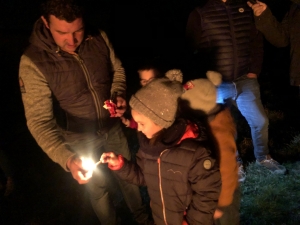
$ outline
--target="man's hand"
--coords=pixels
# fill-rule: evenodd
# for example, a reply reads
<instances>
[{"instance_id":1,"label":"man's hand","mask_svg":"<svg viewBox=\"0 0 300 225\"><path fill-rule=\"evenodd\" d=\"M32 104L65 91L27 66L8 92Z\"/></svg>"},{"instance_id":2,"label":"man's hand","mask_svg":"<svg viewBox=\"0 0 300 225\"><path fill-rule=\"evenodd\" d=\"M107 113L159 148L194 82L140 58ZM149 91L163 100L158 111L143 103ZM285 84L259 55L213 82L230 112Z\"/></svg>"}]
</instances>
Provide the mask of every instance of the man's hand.
<instances>
[{"instance_id":1,"label":"man's hand","mask_svg":"<svg viewBox=\"0 0 300 225\"><path fill-rule=\"evenodd\" d=\"M107 163L109 168L112 170L118 170L122 167L124 163L124 159L123 159L122 155L118 155L118 157L115 153L111 152L106 152L108 153L103 153L100 158L100 162L103 163Z\"/></svg>"},{"instance_id":2,"label":"man's hand","mask_svg":"<svg viewBox=\"0 0 300 225\"><path fill-rule=\"evenodd\" d=\"M79 184L83 184L88 183L92 176L92 171L86 171L82 166L82 162L80 158L76 155L74 156L69 158L67 162L67 167L70 171L73 177Z\"/></svg>"},{"instance_id":3,"label":"man's hand","mask_svg":"<svg viewBox=\"0 0 300 225\"><path fill-rule=\"evenodd\" d=\"M257 78L257 74L252 73L248 73L247 76L249 78L257 79L255 78Z\"/></svg>"},{"instance_id":4,"label":"man's hand","mask_svg":"<svg viewBox=\"0 0 300 225\"><path fill-rule=\"evenodd\" d=\"M114 116L119 117L123 116L124 112L125 114L126 108L127 106L126 101L123 97L119 96L117 96L116 99L116 107L117 105L116 111L116 115Z\"/></svg>"},{"instance_id":5,"label":"man's hand","mask_svg":"<svg viewBox=\"0 0 300 225\"><path fill-rule=\"evenodd\" d=\"M258 1L256 1L256 4L254 4L249 1L247 1L248 6L252 8L253 10L253 12L255 16L259 16L266 10L267 6L265 3Z\"/></svg>"}]
</instances>

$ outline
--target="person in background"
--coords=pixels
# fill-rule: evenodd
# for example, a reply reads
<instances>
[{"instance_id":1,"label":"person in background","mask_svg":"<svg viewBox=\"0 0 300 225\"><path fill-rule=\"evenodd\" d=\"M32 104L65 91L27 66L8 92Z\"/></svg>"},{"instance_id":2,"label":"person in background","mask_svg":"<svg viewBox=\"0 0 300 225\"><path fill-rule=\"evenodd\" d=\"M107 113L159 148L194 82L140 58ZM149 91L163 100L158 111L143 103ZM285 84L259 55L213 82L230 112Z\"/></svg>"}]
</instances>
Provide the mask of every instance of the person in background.
<instances>
[{"instance_id":1,"label":"person in background","mask_svg":"<svg viewBox=\"0 0 300 225\"><path fill-rule=\"evenodd\" d=\"M178 69L167 70L166 75L163 71L162 67L158 66L160 65L156 63L150 63L148 62L139 67L138 72L140 81L140 85L143 87L155 78L160 78L166 76L173 77L175 76L179 78L180 77L182 83L182 72ZM121 120L123 124L127 127L134 129L137 129L137 124L134 120L133 118L129 119L124 116L121 116Z\"/></svg>"},{"instance_id":2,"label":"person in background","mask_svg":"<svg viewBox=\"0 0 300 225\"><path fill-rule=\"evenodd\" d=\"M263 33L264 37L273 45L277 47L285 47L290 45L290 85L298 87L300 86L300 63L299 65L300 57L300 0L291 0L292 2L289 10L286 14L282 21L283 22L278 22L267 5L265 3L258 1L255 3L247 2L248 4L253 10L256 28Z\"/></svg>"},{"instance_id":3,"label":"person in background","mask_svg":"<svg viewBox=\"0 0 300 225\"><path fill-rule=\"evenodd\" d=\"M284 174L286 169L271 157L269 153L268 142L268 128L269 122L260 98L260 88L257 78L261 70L263 55L263 36L255 27L252 14L251 9L246 2L237 0L208 0L204 6L195 8L190 14L188 20L186 30L186 34L188 42L191 47L204 60L199 60L199 63L205 71L210 70L219 72L222 76L222 82L218 89L217 102L222 104L230 102L234 103L245 118L250 126L256 161L257 165L265 167L274 174ZM239 165L239 174L242 178L245 175L241 158L239 157L237 151L237 158Z\"/></svg>"},{"instance_id":4,"label":"person in background","mask_svg":"<svg viewBox=\"0 0 300 225\"><path fill-rule=\"evenodd\" d=\"M105 32L89 27L84 18L84 9L80 1L72 0L49 0L42 6L42 17L36 21L30 40L30 44L21 57L19 72L19 80L28 128L38 144L51 160L60 165L64 170L69 172L79 184L85 184L89 193L92 206L102 225L117 225L117 217L110 190L110 184L115 177L105 166L99 166L91 173L84 167L82 157L91 158L98 161L102 152L115 149L129 161L131 157L125 136L122 131L119 118L126 109L125 93L126 89L126 77L120 61L116 56L113 48ZM147 224L148 216L143 205L138 186L116 179L129 208L138 224ZM117 107L115 115L116 118L112 118L107 110L103 108L103 103L114 95Z\"/></svg>"},{"instance_id":5,"label":"person in background","mask_svg":"<svg viewBox=\"0 0 300 225\"><path fill-rule=\"evenodd\" d=\"M190 121L184 118L182 114L176 117L178 104L178 100L183 92L182 84L176 80L172 81L166 77L154 79L134 94L129 101L133 118L138 124L138 137L140 147L136 156L136 163L132 163L127 160L121 155L115 152L111 152L103 153L100 160L103 163L108 163L108 167L123 179L134 184L146 186L150 197L150 203L154 220L156 224L170 224L174 225L191 224L213 224L213 217L217 204L221 183L214 142L205 131L205 127L199 122Z\"/></svg>"}]
</instances>

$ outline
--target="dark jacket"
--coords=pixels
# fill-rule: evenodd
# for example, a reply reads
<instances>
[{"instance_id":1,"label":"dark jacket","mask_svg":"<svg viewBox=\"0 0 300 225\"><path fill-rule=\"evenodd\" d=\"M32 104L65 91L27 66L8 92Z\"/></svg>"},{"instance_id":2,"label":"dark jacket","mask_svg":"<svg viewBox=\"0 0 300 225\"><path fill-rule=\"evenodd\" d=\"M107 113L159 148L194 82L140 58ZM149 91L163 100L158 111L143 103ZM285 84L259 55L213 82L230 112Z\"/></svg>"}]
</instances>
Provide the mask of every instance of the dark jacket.
<instances>
[{"instance_id":1,"label":"dark jacket","mask_svg":"<svg viewBox=\"0 0 300 225\"><path fill-rule=\"evenodd\" d=\"M242 76L248 73L254 73L259 75L261 69L263 57L263 39L261 33L256 30L253 20L252 9L248 6L244 0L229 0L225 3L220 0L210 0L202 7L197 7L189 16L186 31L188 41L192 48L197 50L200 56L199 63L204 71L211 70L217 71L221 73L224 81L233 81Z\"/></svg>"},{"instance_id":2,"label":"dark jacket","mask_svg":"<svg viewBox=\"0 0 300 225\"><path fill-rule=\"evenodd\" d=\"M77 54L70 54L60 50L54 41L49 31L39 19L35 24L30 40L30 45L22 55L19 74L21 87L22 96L28 128L37 142L53 161L57 162L64 168L67 160L73 153L66 144L66 137L70 142L80 137L83 138L84 134L100 132L106 127L113 122L107 110L103 108L104 101L110 98L111 95L116 92L120 95L125 94L126 84L124 70L119 60L117 59L105 33L101 31L94 35L90 35L86 31L86 37L78 48ZM68 132L68 135L62 135Z\"/></svg>"},{"instance_id":3,"label":"dark jacket","mask_svg":"<svg viewBox=\"0 0 300 225\"><path fill-rule=\"evenodd\" d=\"M290 84L294 86L300 86L300 24L300 4L293 3L281 23L280 24L272 14L268 7L259 17L255 17L255 21L257 28L263 33L265 37L269 42L277 47L287 47L290 43L290 57L291 61L290 66Z\"/></svg>"},{"instance_id":4,"label":"dark jacket","mask_svg":"<svg viewBox=\"0 0 300 225\"><path fill-rule=\"evenodd\" d=\"M153 217L157 225L168 224L177 225L181 225L186 211L186 219L189 224L213 224L213 215L216 207L221 185L218 164L213 153L216 150L212 148L208 139L201 134L195 139L189 138L183 139L188 126L185 121L176 121L172 126L165 131L162 141L152 146L147 138L140 132L139 135L140 148L137 154L137 165L126 161L123 167L119 170L115 171L121 178L138 185L146 185L151 201L151 206Z\"/></svg>"}]
</instances>

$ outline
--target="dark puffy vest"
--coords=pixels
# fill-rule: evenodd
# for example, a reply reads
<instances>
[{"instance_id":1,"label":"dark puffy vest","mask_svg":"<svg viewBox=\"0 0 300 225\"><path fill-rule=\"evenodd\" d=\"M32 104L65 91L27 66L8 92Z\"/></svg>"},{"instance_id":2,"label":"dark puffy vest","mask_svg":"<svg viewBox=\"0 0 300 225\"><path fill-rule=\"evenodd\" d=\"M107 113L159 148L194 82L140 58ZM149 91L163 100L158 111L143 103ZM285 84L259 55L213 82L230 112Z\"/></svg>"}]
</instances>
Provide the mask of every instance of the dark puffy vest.
<instances>
[{"instance_id":1,"label":"dark puffy vest","mask_svg":"<svg viewBox=\"0 0 300 225\"><path fill-rule=\"evenodd\" d=\"M54 112L59 125L65 130L73 132L93 132L105 127L110 120L108 111L103 108L104 101L110 98L110 93L113 76L109 54L109 49L101 35L84 40L80 46L78 51L78 55L74 55L61 51L57 52L53 51L49 51L31 44L24 54L28 56L44 75L48 83L53 95Z\"/></svg>"},{"instance_id":2,"label":"dark puffy vest","mask_svg":"<svg viewBox=\"0 0 300 225\"><path fill-rule=\"evenodd\" d=\"M206 57L205 61L209 63L208 70L215 70L221 73L224 81L231 81L247 73L248 73L250 64L250 42L251 30L253 29L252 14L252 9L246 5L246 1L235 0L235 4L230 0L224 3L220 0L211 0L202 8L198 7L197 10L201 18L201 31L202 29L201 39L198 46L201 53Z\"/></svg>"}]
</instances>

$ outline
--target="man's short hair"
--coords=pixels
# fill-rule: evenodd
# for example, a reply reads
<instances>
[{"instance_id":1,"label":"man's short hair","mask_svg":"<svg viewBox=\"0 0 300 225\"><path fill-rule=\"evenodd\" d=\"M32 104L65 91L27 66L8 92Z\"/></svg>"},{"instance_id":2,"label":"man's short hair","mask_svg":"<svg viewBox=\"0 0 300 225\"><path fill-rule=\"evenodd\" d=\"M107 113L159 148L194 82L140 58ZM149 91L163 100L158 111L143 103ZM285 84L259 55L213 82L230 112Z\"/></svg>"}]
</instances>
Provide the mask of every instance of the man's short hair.
<instances>
[{"instance_id":1,"label":"man's short hair","mask_svg":"<svg viewBox=\"0 0 300 225\"><path fill-rule=\"evenodd\" d=\"M83 4L81 0L47 0L41 5L42 16L49 22L50 15L54 15L57 19L64 20L69 23L72 22L78 18L83 18L84 14L84 9Z\"/></svg>"}]
</instances>

